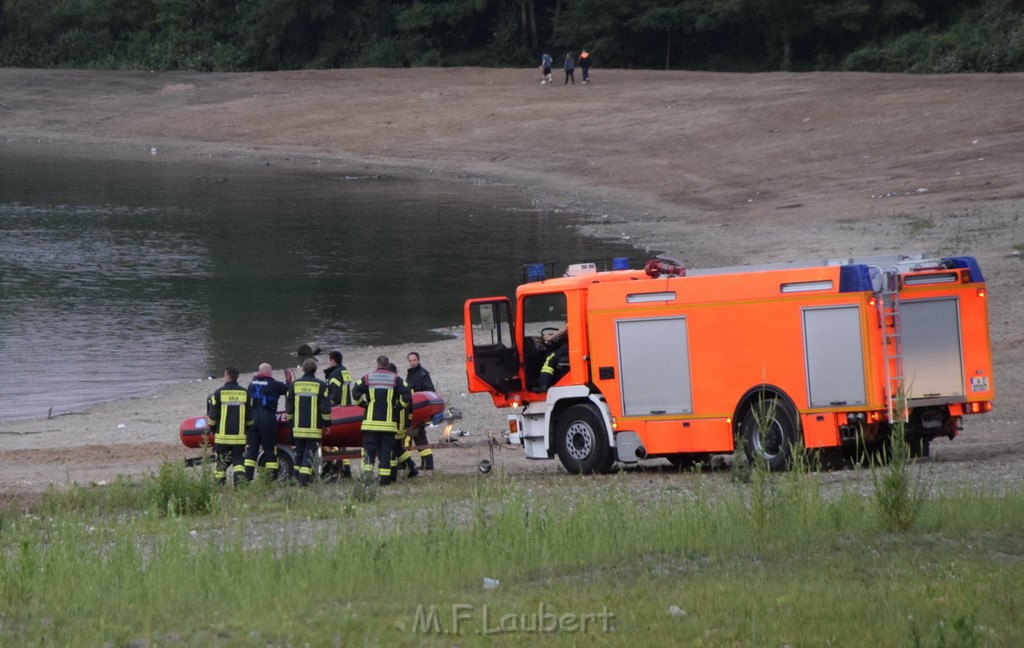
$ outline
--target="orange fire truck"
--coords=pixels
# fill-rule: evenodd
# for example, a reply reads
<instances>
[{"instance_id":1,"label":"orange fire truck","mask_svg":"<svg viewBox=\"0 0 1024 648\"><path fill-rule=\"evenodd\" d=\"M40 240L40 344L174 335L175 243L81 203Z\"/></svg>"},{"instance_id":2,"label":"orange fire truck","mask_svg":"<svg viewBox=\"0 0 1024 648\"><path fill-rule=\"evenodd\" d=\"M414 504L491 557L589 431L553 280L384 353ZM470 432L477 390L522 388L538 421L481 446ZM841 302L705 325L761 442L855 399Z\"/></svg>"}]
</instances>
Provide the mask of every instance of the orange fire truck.
<instances>
[{"instance_id":1,"label":"orange fire truck","mask_svg":"<svg viewBox=\"0 0 1024 648\"><path fill-rule=\"evenodd\" d=\"M557 455L569 473L607 472L614 463L661 457L680 465L718 453L732 453L740 442L750 460L761 459L774 471L787 468L795 443L810 448L852 448L858 443L883 444L894 421L903 420L913 453L927 455L932 438L957 436L965 416L990 411L994 397L985 280L974 257L927 258L923 255L894 256L693 270L655 258L639 271L616 259L612 270L600 271L593 263L569 265L563 276L547 278L547 264L527 265L527 282L516 289L515 307L506 296L467 300L464 310L469 391L490 393L496 406L516 408L509 418L512 439L524 446L527 458L549 459ZM546 340L558 330L567 331L562 340Z\"/></svg>"}]
</instances>

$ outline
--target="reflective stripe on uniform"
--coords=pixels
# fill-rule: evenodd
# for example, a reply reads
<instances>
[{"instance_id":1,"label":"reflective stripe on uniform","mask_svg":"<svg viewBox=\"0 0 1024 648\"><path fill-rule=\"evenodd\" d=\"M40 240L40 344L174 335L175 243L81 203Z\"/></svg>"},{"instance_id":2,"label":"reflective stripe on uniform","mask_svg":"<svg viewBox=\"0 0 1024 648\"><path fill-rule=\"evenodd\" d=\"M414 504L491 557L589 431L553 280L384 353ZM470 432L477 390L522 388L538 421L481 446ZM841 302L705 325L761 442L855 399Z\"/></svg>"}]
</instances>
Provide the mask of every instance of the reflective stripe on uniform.
<instances>
[{"instance_id":1,"label":"reflective stripe on uniform","mask_svg":"<svg viewBox=\"0 0 1024 648\"><path fill-rule=\"evenodd\" d=\"M224 445L242 445L246 443L245 432L247 425L251 423L251 413L248 407L249 397L247 391L232 389L222 389L210 399L215 405L219 405L218 410L219 417L215 421L211 421L211 427L215 427L214 443Z\"/></svg>"},{"instance_id":2,"label":"reflective stripe on uniform","mask_svg":"<svg viewBox=\"0 0 1024 648\"><path fill-rule=\"evenodd\" d=\"M299 438L318 439L322 438L321 425L321 419L325 419L329 423L330 418L329 414L322 417L319 412L323 388L322 383L302 380L293 382L293 410L291 420L293 424L293 436Z\"/></svg>"}]
</instances>

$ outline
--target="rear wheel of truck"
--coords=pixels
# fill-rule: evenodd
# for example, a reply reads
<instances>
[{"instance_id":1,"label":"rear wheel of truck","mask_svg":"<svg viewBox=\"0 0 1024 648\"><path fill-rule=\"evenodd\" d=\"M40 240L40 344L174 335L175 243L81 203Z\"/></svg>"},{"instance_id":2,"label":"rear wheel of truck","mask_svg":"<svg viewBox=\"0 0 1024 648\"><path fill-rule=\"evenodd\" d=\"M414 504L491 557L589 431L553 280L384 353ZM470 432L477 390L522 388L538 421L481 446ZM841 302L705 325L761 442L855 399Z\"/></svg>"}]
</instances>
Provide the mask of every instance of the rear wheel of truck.
<instances>
[{"instance_id":1,"label":"rear wheel of truck","mask_svg":"<svg viewBox=\"0 0 1024 648\"><path fill-rule=\"evenodd\" d=\"M568 472L575 474L588 474L608 472L615 460L601 416L592 406L581 404L569 407L559 418L555 430L555 448L561 462Z\"/></svg>"},{"instance_id":2,"label":"rear wheel of truck","mask_svg":"<svg viewBox=\"0 0 1024 648\"><path fill-rule=\"evenodd\" d=\"M795 415L785 401L778 397L767 394L756 399L747 409L741 423L740 432L747 458L752 463L760 463L773 472L787 470L790 466L793 448L799 441L799 433Z\"/></svg>"}]
</instances>

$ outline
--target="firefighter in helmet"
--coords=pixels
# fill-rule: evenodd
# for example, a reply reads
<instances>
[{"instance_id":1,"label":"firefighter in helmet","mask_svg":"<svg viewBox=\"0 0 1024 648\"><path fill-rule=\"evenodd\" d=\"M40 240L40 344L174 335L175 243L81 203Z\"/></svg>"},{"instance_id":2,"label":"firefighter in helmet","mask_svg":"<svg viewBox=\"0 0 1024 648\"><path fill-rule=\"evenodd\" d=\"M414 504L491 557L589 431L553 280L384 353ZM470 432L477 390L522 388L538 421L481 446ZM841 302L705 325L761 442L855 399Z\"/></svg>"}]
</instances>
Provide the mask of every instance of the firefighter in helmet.
<instances>
[{"instance_id":1,"label":"firefighter in helmet","mask_svg":"<svg viewBox=\"0 0 1024 648\"><path fill-rule=\"evenodd\" d=\"M290 423L295 447L295 471L300 486L307 486L312 478L314 459L317 455L324 428L330 426L331 414L327 384L316 378L317 362L312 359L306 359L302 365L304 375L290 384L286 396L286 420Z\"/></svg>"},{"instance_id":2,"label":"firefighter in helmet","mask_svg":"<svg viewBox=\"0 0 1024 648\"><path fill-rule=\"evenodd\" d=\"M243 458L246 441L247 431L254 425L252 401L246 390L238 384L239 370L231 365L224 369L225 384L214 392L208 400L207 417L209 430L214 432L214 449L216 457L215 477L221 484L226 483L227 472L231 470L233 483L237 484L244 471Z\"/></svg>"},{"instance_id":3,"label":"firefighter in helmet","mask_svg":"<svg viewBox=\"0 0 1024 648\"><path fill-rule=\"evenodd\" d=\"M379 483L383 485L394 483L390 462L397 433L401 424L398 413L411 403L411 394L404 380L394 372L389 370L390 361L386 355L377 357L376 370L363 376L353 389L352 397L366 408L362 426L363 440L363 459L361 468L365 475L371 475L377 462Z\"/></svg>"}]
</instances>

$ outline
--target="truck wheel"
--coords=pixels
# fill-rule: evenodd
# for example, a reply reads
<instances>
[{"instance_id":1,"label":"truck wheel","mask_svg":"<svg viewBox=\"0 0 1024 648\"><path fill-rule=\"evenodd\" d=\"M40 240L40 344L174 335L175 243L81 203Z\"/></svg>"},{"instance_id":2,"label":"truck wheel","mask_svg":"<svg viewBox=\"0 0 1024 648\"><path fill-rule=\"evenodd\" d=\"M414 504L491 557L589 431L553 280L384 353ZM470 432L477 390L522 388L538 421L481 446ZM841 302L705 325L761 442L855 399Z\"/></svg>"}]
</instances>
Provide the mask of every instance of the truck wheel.
<instances>
[{"instance_id":1,"label":"truck wheel","mask_svg":"<svg viewBox=\"0 0 1024 648\"><path fill-rule=\"evenodd\" d=\"M608 441L607 434L600 415L590 405L573 405L563 413L556 424L555 435L555 448L561 462L568 472L575 474L589 474L608 472L614 461L614 455Z\"/></svg>"},{"instance_id":2,"label":"truck wheel","mask_svg":"<svg viewBox=\"0 0 1024 648\"><path fill-rule=\"evenodd\" d=\"M752 463L761 462L772 472L788 470L791 462L793 446L800 441L795 416L784 401L773 396L766 396L755 401L748 407L741 424L740 432L747 458Z\"/></svg>"},{"instance_id":3,"label":"truck wheel","mask_svg":"<svg viewBox=\"0 0 1024 648\"><path fill-rule=\"evenodd\" d=\"M293 472L295 464L294 455L294 449L290 446L279 446L277 448L278 462L279 466L277 480L280 481L290 481L293 477Z\"/></svg>"}]
</instances>

